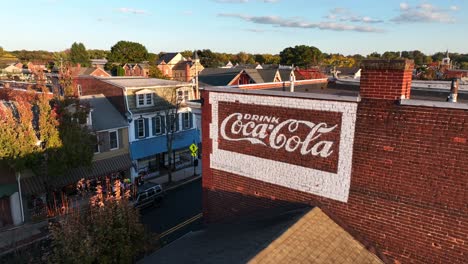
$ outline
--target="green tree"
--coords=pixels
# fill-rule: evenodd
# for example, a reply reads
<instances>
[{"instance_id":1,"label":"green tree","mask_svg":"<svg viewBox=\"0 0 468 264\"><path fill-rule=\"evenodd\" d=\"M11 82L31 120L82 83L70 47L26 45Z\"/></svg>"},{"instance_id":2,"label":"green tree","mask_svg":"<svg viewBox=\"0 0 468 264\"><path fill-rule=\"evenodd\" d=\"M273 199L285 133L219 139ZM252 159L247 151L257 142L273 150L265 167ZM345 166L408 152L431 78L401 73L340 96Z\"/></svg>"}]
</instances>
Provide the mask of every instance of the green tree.
<instances>
[{"instance_id":1,"label":"green tree","mask_svg":"<svg viewBox=\"0 0 468 264\"><path fill-rule=\"evenodd\" d=\"M381 57L385 59L396 59L400 57L399 52L387 51L383 53Z\"/></svg>"},{"instance_id":2,"label":"green tree","mask_svg":"<svg viewBox=\"0 0 468 264\"><path fill-rule=\"evenodd\" d=\"M89 55L83 43L79 43L75 42L71 45L69 57L70 60L74 65L79 64L84 67L89 67L90 65Z\"/></svg>"},{"instance_id":3,"label":"green tree","mask_svg":"<svg viewBox=\"0 0 468 264\"><path fill-rule=\"evenodd\" d=\"M247 63L247 62L249 59L249 54L248 54L244 52L240 52L237 54L238 62L243 64Z\"/></svg>"},{"instance_id":4,"label":"green tree","mask_svg":"<svg viewBox=\"0 0 468 264\"><path fill-rule=\"evenodd\" d=\"M281 64L291 65L293 64L298 67L307 68L311 66L315 66L319 64L323 58L322 53L318 48L311 46L301 45L297 45L299 46L285 48L284 50L280 52Z\"/></svg>"},{"instance_id":5,"label":"green tree","mask_svg":"<svg viewBox=\"0 0 468 264\"><path fill-rule=\"evenodd\" d=\"M157 60L159 59L159 55L154 53L148 53L148 61L149 65L156 65Z\"/></svg>"},{"instance_id":6,"label":"green tree","mask_svg":"<svg viewBox=\"0 0 468 264\"><path fill-rule=\"evenodd\" d=\"M217 57L218 56L209 49L205 49L203 50L197 50L198 57L200 58L200 63L206 68L213 67L217 67L221 65L219 64L222 64Z\"/></svg>"},{"instance_id":7,"label":"green tree","mask_svg":"<svg viewBox=\"0 0 468 264\"><path fill-rule=\"evenodd\" d=\"M158 67L154 65L150 65L149 68L149 72L148 76L152 78L165 79L169 79L171 78L165 75L164 75Z\"/></svg>"},{"instance_id":8,"label":"green tree","mask_svg":"<svg viewBox=\"0 0 468 264\"><path fill-rule=\"evenodd\" d=\"M106 59L110 51L106 50L92 49L93 50L88 50L89 58L92 59Z\"/></svg>"},{"instance_id":9,"label":"green tree","mask_svg":"<svg viewBox=\"0 0 468 264\"><path fill-rule=\"evenodd\" d=\"M192 57L194 53L193 51L189 50L184 50L186 51L182 51L181 54L183 57L187 59Z\"/></svg>"},{"instance_id":10,"label":"green tree","mask_svg":"<svg viewBox=\"0 0 468 264\"><path fill-rule=\"evenodd\" d=\"M127 41L118 41L115 45L111 47L111 51L107 58L109 62L114 63L139 63L143 61L148 61L148 52L145 46L139 43Z\"/></svg>"},{"instance_id":11,"label":"green tree","mask_svg":"<svg viewBox=\"0 0 468 264\"><path fill-rule=\"evenodd\" d=\"M375 52L371 53L372 54L367 55L367 59L380 59L382 57L380 53L376 52Z\"/></svg>"}]
</instances>

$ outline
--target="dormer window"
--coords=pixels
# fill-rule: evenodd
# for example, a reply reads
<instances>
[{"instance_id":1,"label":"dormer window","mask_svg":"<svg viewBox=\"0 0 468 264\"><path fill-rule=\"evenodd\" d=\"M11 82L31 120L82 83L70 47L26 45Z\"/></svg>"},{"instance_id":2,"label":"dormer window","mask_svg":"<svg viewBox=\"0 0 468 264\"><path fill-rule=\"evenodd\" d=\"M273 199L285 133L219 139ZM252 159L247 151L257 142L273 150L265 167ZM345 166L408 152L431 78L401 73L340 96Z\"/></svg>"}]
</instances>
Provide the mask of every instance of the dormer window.
<instances>
[{"instance_id":1,"label":"dormer window","mask_svg":"<svg viewBox=\"0 0 468 264\"><path fill-rule=\"evenodd\" d=\"M150 90L143 90L136 92L136 101L137 107L142 107L153 106L153 92Z\"/></svg>"}]
</instances>

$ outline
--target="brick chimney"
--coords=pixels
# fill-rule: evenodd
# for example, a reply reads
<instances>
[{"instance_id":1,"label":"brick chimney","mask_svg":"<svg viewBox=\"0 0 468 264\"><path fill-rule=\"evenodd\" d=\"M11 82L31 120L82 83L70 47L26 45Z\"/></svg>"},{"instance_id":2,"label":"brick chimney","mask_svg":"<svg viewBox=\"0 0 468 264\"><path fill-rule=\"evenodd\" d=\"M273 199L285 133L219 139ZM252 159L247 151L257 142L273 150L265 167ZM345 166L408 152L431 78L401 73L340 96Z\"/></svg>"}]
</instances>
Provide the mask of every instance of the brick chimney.
<instances>
[{"instance_id":1,"label":"brick chimney","mask_svg":"<svg viewBox=\"0 0 468 264\"><path fill-rule=\"evenodd\" d=\"M398 59L396 60L364 60L361 65L360 92L361 98L384 99L389 100L409 99L410 97L412 77L412 73L414 66L414 61L406 59Z\"/></svg>"},{"instance_id":2,"label":"brick chimney","mask_svg":"<svg viewBox=\"0 0 468 264\"><path fill-rule=\"evenodd\" d=\"M190 70L191 64L189 62L185 62L185 78L186 76L185 80L186 82L190 82L191 78L190 74Z\"/></svg>"}]
</instances>

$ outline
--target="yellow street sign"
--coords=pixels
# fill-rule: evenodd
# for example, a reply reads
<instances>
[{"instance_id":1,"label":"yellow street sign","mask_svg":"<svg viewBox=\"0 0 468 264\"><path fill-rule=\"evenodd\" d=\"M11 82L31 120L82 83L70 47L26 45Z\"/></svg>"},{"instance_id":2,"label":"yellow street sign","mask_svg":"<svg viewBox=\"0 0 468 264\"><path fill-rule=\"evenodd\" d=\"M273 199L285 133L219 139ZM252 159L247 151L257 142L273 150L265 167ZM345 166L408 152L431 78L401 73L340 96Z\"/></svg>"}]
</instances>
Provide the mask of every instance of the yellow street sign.
<instances>
[{"instance_id":1,"label":"yellow street sign","mask_svg":"<svg viewBox=\"0 0 468 264\"><path fill-rule=\"evenodd\" d=\"M190 149L192 153L196 152L198 149L197 145L193 143L192 143L189 148Z\"/></svg>"},{"instance_id":2,"label":"yellow street sign","mask_svg":"<svg viewBox=\"0 0 468 264\"><path fill-rule=\"evenodd\" d=\"M197 157L197 152L191 152L191 154L193 157Z\"/></svg>"}]
</instances>

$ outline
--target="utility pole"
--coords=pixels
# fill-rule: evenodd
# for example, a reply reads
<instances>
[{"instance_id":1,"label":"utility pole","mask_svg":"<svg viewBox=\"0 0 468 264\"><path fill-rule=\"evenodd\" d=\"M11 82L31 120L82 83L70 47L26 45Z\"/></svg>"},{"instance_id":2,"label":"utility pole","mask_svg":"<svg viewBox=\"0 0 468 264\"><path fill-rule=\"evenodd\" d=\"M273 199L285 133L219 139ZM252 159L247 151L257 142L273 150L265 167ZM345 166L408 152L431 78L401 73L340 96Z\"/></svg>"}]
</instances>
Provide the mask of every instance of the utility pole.
<instances>
[{"instance_id":1,"label":"utility pole","mask_svg":"<svg viewBox=\"0 0 468 264\"><path fill-rule=\"evenodd\" d=\"M197 63L199 60L197 52L197 50L195 50L194 53L195 69L195 87L196 95L195 99L199 99L200 97L199 92L198 75L198 67Z\"/></svg>"}]
</instances>

